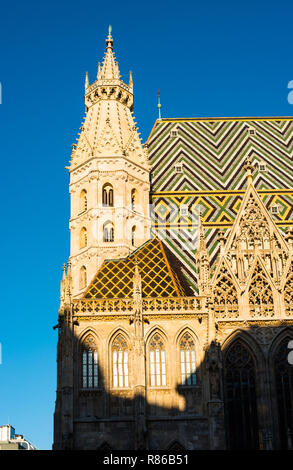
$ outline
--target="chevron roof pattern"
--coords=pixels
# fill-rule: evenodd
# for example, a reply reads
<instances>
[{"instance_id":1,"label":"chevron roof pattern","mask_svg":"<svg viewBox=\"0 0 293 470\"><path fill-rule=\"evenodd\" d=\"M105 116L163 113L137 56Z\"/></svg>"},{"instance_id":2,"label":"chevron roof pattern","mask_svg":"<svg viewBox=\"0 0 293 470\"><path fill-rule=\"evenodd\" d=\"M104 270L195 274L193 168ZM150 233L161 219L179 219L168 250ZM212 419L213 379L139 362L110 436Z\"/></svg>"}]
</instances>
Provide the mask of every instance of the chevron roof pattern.
<instances>
[{"instance_id":1,"label":"chevron roof pattern","mask_svg":"<svg viewBox=\"0 0 293 470\"><path fill-rule=\"evenodd\" d=\"M147 142L152 171L151 187L153 231L162 239L172 252L178 256L184 266L184 272L195 292L197 289L194 268L194 254L198 238L198 215L200 210L205 231L206 241L213 265L218 254L217 229L222 228L229 230L232 225L240 206L246 188L246 178L243 166L248 155L255 168L253 178L254 184L269 211L274 205L278 207L278 211L273 217L280 229L293 224L293 117L276 117L274 118L209 118L187 119L164 119L156 122ZM179 172L174 168L179 166ZM180 212L184 206L185 212Z\"/></svg>"},{"instance_id":2,"label":"chevron roof pattern","mask_svg":"<svg viewBox=\"0 0 293 470\"><path fill-rule=\"evenodd\" d=\"M95 277L89 286L84 296L86 298L131 298L133 295L133 279L136 261L137 261L142 281L142 293L143 297L176 297L188 294L188 286L183 276L180 280L180 270L177 262L172 259L172 255L159 239L155 238L147 242L141 247L126 258L117 260L106 260L102 265ZM177 268L177 274L173 269Z\"/></svg>"},{"instance_id":3,"label":"chevron roof pattern","mask_svg":"<svg viewBox=\"0 0 293 470\"><path fill-rule=\"evenodd\" d=\"M243 171L239 171L243 166L245 159L249 156L256 167L261 161L267 165L267 171L255 174L254 183L256 188L292 188L293 182L293 118L255 118L223 119L217 119L171 120L165 119L156 122L147 143L152 167L152 192L165 191L220 190L243 189L245 185L245 176ZM174 177L174 167L175 163L181 163L184 171Z\"/></svg>"}]
</instances>

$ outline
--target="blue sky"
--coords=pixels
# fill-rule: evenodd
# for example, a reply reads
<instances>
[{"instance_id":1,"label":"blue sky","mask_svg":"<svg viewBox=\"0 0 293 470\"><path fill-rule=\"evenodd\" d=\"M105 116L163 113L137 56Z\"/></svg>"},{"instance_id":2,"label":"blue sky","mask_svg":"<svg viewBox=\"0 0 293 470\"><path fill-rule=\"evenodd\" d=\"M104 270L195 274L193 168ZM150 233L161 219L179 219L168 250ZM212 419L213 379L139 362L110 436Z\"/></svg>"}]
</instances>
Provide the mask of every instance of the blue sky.
<instances>
[{"instance_id":1,"label":"blue sky","mask_svg":"<svg viewBox=\"0 0 293 470\"><path fill-rule=\"evenodd\" d=\"M146 140L157 116L157 90L161 89L162 117L247 116L292 116L293 108L287 101L289 80L293 80L292 26L292 2L248 1L240 3L225 0L204 2L171 0L158 2L110 1L25 1L2 2L0 18L0 79L2 86L2 103L0 107L1 202L2 228L0 233L2 266L0 273L2 290L0 341L2 345L2 363L0 367L0 425L9 422L42 449L51 449L53 433L53 418L56 384L56 350L57 332L51 329L57 322L59 286L63 264L69 256L69 215L68 174L65 168L70 158L71 144L75 141L84 113L83 95L85 71L89 70L90 82L94 81L98 62L103 58L108 25L113 27L114 47L123 79L128 79L128 70L133 70L135 98L135 114L142 136Z\"/></svg>"}]
</instances>

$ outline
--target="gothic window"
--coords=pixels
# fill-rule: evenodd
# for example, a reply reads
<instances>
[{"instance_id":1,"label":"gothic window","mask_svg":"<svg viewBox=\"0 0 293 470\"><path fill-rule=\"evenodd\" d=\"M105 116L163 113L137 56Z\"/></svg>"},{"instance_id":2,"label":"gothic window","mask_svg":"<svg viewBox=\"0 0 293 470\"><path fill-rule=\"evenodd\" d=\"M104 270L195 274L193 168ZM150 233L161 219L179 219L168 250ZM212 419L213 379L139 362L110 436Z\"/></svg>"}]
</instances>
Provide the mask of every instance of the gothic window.
<instances>
[{"instance_id":1,"label":"gothic window","mask_svg":"<svg viewBox=\"0 0 293 470\"><path fill-rule=\"evenodd\" d=\"M136 189L132 189L131 192L131 208L134 212L136 209L137 197L137 193Z\"/></svg>"},{"instance_id":2,"label":"gothic window","mask_svg":"<svg viewBox=\"0 0 293 470\"><path fill-rule=\"evenodd\" d=\"M102 202L103 206L108 207L113 207L114 203L114 199L113 186L108 183L104 185L102 191Z\"/></svg>"},{"instance_id":3,"label":"gothic window","mask_svg":"<svg viewBox=\"0 0 293 470\"><path fill-rule=\"evenodd\" d=\"M272 290L266 278L260 265L258 263L255 270L253 275L249 289L249 302L250 314L253 316L274 316L274 308L273 295Z\"/></svg>"},{"instance_id":4,"label":"gothic window","mask_svg":"<svg viewBox=\"0 0 293 470\"><path fill-rule=\"evenodd\" d=\"M293 316L293 266L291 263L291 266L289 274L284 290L285 314L288 316Z\"/></svg>"},{"instance_id":5,"label":"gothic window","mask_svg":"<svg viewBox=\"0 0 293 470\"><path fill-rule=\"evenodd\" d=\"M129 387L128 362L128 346L127 342L122 334L118 334L112 344L112 359L113 381L113 387L118 388Z\"/></svg>"},{"instance_id":6,"label":"gothic window","mask_svg":"<svg viewBox=\"0 0 293 470\"><path fill-rule=\"evenodd\" d=\"M87 209L87 194L86 190L82 190L80 194L80 213L82 213L86 211Z\"/></svg>"},{"instance_id":7,"label":"gothic window","mask_svg":"<svg viewBox=\"0 0 293 470\"><path fill-rule=\"evenodd\" d=\"M87 230L84 226L80 231L80 240L79 238L80 244L80 248L83 248L87 246Z\"/></svg>"},{"instance_id":8,"label":"gothic window","mask_svg":"<svg viewBox=\"0 0 293 470\"><path fill-rule=\"evenodd\" d=\"M161 337L157 332L152 338L150 342L149 350L150 364L150 386L166 386L166 362L165 347L164 342Z\"/></svg>"},{"instance_id":9,"label":"gothic window","mask_svg":"<svg viewBox=\"0 0 293 470\"><path fill-rule=\"evenodd\" d=\"M112 223L113 222L107 222L104 224L103 231L103 241L106 242L113 242L114 240L114 227Z\"/></svg>"},{"instance_id":10,"label":"gothic window","mask_svg":"<svg viewBox=\"0 0 293 470\"><path fill-rule=\"evenodd\" d=\"M226 355L224 366L225 388L225 402L228 433L227 434L229 449L259 449L258 432L257 403L256 398L256 377L254 360L248 348L243 341L238 338L230 347Z\"/></svg>"},{"instance_id":11,"label":"gothic window","mask_svg":"<svg viewBox=\"0 0 293 470\"><path fill-rule=\"evenodd\" d=\"M189 386L196 384L196 369L195 350L195 346L194 341L190 334L187 331L182 337L180 341L180 362L181 384Z\"/></svg>"},{"instance_id":12,"label":"gothic window","mask_svg":"<svg viewBox=\"0 0 293 470\"><path fill-rule=\"evenodd\" d=\"M89 335L85 340L82 345L82 388L94 388L98 387L98 353L95 340L94 340L93 336Z\"/></svg>"},{"instance_id":13,"label":"gothic window","mask_svg":"<svg viewBox=\"0 0 293 470\"><path fill-rule=\"evenodd\" d=\"M288 337L283 339L276 352L274 359L274 368L276 388L276 392L278 407L279 432L280 444L281 449L292 449L293 445L292 438L293 440L293 366L288 363L288 343L293 338Z\"/></svg>"},{"instance_id":14,"label":"gothic window","mask_svg":"<svg viewBox=\"0 0 293 470\"><path fill-rule=\"evenodd\" d=\"M223 266L222 266L217 282L213 290L214 302L214 308L216 317L224 318L227 317L238 317L238 298L236 289L234 284L231 278L228 274L227 269Z\"/></svg>"},{"instance_id":15,"label":"gothic window","mask_svg":"<svg viewBox=\"0 0 293 470\"><path fill-rule=\"evenodd\" d=\"M136 227L134 226L132 227L131 236L132 246L135 246L135 235Z\"/></svg>"},{"instance_id":16,"label":"gothic window","mask_svg":"<svg viewBox=\"0 0 293 470\"><path fill-rule=\"evenodd\" d=\"M87 283L87 275L86 268L87 267L83 266L80 268L80 272L79 281L80 289L82 289L86 287Z\"/></svg>"}]
</instances>

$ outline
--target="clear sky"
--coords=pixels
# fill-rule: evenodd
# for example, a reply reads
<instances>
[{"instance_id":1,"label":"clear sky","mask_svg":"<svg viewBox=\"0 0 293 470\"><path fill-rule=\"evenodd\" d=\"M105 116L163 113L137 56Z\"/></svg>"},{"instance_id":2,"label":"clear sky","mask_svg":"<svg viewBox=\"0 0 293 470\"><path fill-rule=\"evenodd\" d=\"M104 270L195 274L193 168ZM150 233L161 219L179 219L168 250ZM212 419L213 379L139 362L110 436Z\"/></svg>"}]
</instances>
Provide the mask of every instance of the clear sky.
<instances>
[{"instance_id":1,"label":"clear sky","mask_svg":"<svg viewBox=\"0 0 293 470\"><path fill-rule=\"evenodd\" d=\"M293 115L293 106L288 103L288 84L293 78L292 23L292 1L207 1L107 1L53 0L47 1L15 0L11 2L2 2L0 16L0 81L2 85L2 102L0 106L1 204L2 227L1 235L1 317L0 340L2 347L2 363L0 367L0 425L10 423L41 449L51 449L53 433L53 415L56 385L56 348L57 332L51 328L56 324L59 301L59 284L63 264L69 257L69 215L68 174L65 168L70 158L71 144L75 141L84 113L83 99L85 71L89 71L90 83L95 80L98 61L103 59L108 25L113 26L114 48L123 78L128 80L128 70L133 70L135 98L135 114L143 140L147 138L157 116L157 90L161 89L162 117L269 116Z\"/></svg>"}]
</instances>

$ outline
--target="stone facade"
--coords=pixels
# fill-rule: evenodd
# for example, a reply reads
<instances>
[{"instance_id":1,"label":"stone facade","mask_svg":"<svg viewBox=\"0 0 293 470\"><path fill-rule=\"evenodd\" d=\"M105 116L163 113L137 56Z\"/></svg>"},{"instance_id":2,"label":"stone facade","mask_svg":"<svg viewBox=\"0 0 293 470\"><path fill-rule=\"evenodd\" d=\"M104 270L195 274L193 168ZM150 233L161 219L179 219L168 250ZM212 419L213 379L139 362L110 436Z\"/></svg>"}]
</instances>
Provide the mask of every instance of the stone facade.
<instances>
[{"instance_id":1,"label":"stone facade","mask_svg":"<svg viewBox=\"0 0 293 470\"><path fill-rule=\"evenodd\" d=\"M292 397L293 371L287 360L287 344L293 337L293 234L290 228L284 235L276 225L253 183L254 167L248 157L245 163L245 193L230 232L218 231L219 254L216 263L212 264L206 243L204 221L200 218L198 228L198 243L191 267L197 284L197 295L184 275L184 266L159 237L150 237L149 194L150 189L149 178L150 166L146 149L141 144L131 114L133 105L132 76L128 86L120 81L118 66L113 55L113 39L109 30L105 58L95 83L90 86L86 77L86 115L77 146L73 148L70 170L71 212L71 252L68 268L64 267L58 325L57 376L57 394L54 421L54 449L145 449L156 450L254 448L267 449L292 448Z\"/></svg>"}]
</instances>

